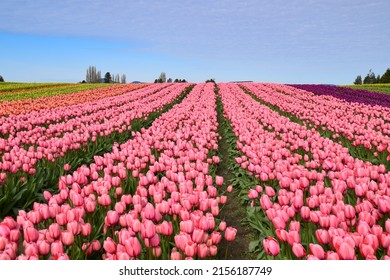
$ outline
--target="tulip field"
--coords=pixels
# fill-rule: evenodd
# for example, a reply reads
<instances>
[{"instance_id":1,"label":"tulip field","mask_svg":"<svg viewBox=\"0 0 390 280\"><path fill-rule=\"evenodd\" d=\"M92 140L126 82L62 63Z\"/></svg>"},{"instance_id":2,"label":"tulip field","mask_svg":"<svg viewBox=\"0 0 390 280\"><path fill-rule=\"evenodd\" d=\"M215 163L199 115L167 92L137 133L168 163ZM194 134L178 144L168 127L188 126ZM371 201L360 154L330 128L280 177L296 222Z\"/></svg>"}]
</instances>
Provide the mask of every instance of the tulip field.
<instances>
[{"instance_id":1,"label":"tulip field","mask_svg":"<svg viewBox=\"0 0 390 280\"><path fill-rule=\"evenodd\" d=\"M258 259L357 260L390 259L390 95L341 87L316 85L290 85L245 82L241 83L185 83L125 84L105 86L64 84L7 84L0 92L0 260L175 260L245 258Z\"/></svg>"}]
</instances>

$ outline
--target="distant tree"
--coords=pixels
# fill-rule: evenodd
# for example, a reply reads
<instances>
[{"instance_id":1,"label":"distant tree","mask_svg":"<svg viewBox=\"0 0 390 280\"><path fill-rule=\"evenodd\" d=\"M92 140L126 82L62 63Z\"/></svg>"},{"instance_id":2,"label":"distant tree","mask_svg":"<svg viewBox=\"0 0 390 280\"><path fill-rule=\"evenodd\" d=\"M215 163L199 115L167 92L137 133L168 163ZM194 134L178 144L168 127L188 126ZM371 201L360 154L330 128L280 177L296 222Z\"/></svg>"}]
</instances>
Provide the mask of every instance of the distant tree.
<instances>
[{"instance_id":1,"label":"distant tree","mask_svg":"<svg viewBox=\"0 0 390 280\"><path fill-rule=\"evenodd\" d=\"M215 79L210 79L206 80L206 83L210 82L215 83Z\"/></svg>"},{"instance_id":2,"label":"distant tree","mask_svg":"<svg viewBox=\"0 0 390 280\"><path fill-rule=\"evenodd\" d=\"M174 81L174 83L178 83L180 81L176 78Z\"/></svg>"},{"instance_id":3,"label":"distant tree","mask_svg":"<svg viewBox=\"0 0 390 280\"><path fill-rule=\"evenodd\" d=\"M389 67L386 71L381 77L379 81L381 83L390 83L390 69Z\"/></svg>"},{"instance_id":4,"label":"distant tree","mask_svg":"<svg viewBox=\"0 0 390 280\"><path fill-rule=\"evenodd\" d=\"M100 83L101 81L101 72L96 70L96 67L94 66L89 66L86 72L86 82L89 83Z\"/></svg>"},{"instance_id":5,"label":"distant tree","mask_svg":"<svg viewBox=\"0 0 390 280\"><path fill-rule=\"evenodd\" d=\"M170 78L166 81L169 83L172 83L172 78Z\"/></svg>"},{"instance_id":6,"label":"distant tree","mask_svg":"<svg viewBox=\"0 0 390 280\"><path fill-rule=\"evenodd\" d=\"M4 78L0 75L0 82L4 82Z\"/></svg>"},{"instance_id":7,"label":"distant tree","mask_svg":"<svg viewBox=\"0 0 390 280\"><path fill-rule=\"evenodd\" d=\"M115 83L120 83L120 78L119 74L116 74L114 80Z\"/></svg>"},{"instance_id":8,"label":"distant tree","mask_svg":"<svg viewBox=\"0 0 390 280\"><path fill-rule=\"evenodd\" d=\"M363 81L363 84L375 84L376 82L376 77L374 71L373 73L371 69L370 69L368 74L366 76Z\"/></svg>"},{"instance_id":9,"label":"distant tree","mask_svg":"<svg viewBox=\"0 0 390 280\"><path fill-rule=\"evenodd\" d=\"M187 81L184 79L182 79L182 83L186 83Z\"/></svg>"},{"instance_id":10,"label":"distant tree","mask_svg":"<svg viewBox=\"0 0 390 280\"><path fill-rule=\"evenodd\" d=\"M356 85L361 85L362 83L362 79L361 75L358 75L355 80L354 83Z\"/></svg>"},{"instance_id":11,"label":"distant tree","mask_svg":"<svg viewBox=\"0 0 390 280\"><path fill-rule=\"evenodd\" d=\"M158 79L156 79L155 78L154 83L158 83Z\"/></svg>"},{"instance_id":12,"label":"distant tree","mask_svg":"<svg viewBox=\"0 0 390 280\"><path fill-rule=\"evenodd\" d=\"M104 82L107 83L111 83L111 78L112 80L110 72L106 72L104 79Z\"/></svg>"},{"instance_id":13,"label":"distant tree","mask_svg":"<svg viewBox=\"0 0 390 280\"><path fill-rule=\"evenodd\" d=\"M370 82L370 78L368 74L367 74L363 81L363 84L369 84Z\"/></svg>"},{"instance_id":14,"label":"distant tree","mask_svg":"<svg viewBox=\"0 0 390 280\"><path fill-rule=\"evenodd\" d=\"M122 74L121 78L121 82L122 84L126 84L126 75L124 74Z\"/></svg>"},{"instance_id":15,"label":"distant tree","mask_svg":"<svg viewBox=\"0 0 390 280\"><path fill-rule=\"evenodd\" d=\"M162 83L165 83L166 81L166 73L165 72L161 72L160 76L159 77L159 81L160 79Z\"/></svg>"},{"instance_id":16,"label":"distant tree","mask_svg":"<svg viewBox=\"0 0 390 280\"><path fill-rule=\"evenodd\" d=\"M84 80L80 83L86 83L86 81Z\"/></svg>"}]
</instances>

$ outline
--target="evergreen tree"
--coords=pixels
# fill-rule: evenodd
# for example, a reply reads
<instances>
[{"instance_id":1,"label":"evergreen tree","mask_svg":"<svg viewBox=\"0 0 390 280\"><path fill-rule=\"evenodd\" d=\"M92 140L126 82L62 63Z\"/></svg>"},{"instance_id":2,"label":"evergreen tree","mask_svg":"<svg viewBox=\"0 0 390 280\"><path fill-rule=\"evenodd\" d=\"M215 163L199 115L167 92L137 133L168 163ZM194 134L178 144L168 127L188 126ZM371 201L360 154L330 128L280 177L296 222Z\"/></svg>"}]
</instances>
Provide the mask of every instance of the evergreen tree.
<instances>
[{"instance_id":1,"label":"evergreen tree","mask_svg":"<svg viewBox=\"0 0 390 280\"><path fill-rule=\"evenodd\" d=\"M386 71L381 77L379 81L379 83L390 83L390 69L389 67Z\"/></svg>"},{"instance_id":2,"label":"evergreen tree","mask_svg":"<svg viewBox=\"0 0 390 280\"><path fill-rule=\"evenodd\" d=\"M111 83L111 76L110 72L106 72L104 80L105 83Z\"/></svg>"},{"instance_id":3,"label":"evergreen tree","mask_svg":"<svg viewBox=\"0 0 390 280\"><path fill-rule=\"evenodd\" d=\"M0 82L4 82L4 78L0 75Z\"/></svg>"},{"instance_id":4,"label":"evergreen tree","mask_svg":"<svg viewBox=\"0 0 390 280\"><path fill-rule=\"evenodd\" d=\"M362 83L362 79L361 75L358 75L355 80L354 83L356 85L361 85Z\"/></svg>"},{"instance_id":5,"label":"evergreen tree","mask_svg":"<svg viewBox=\"0 0 390 280\"><path fill-rule=\"evenodd\" d=\"M363 81L363 84L375 84L376 82L376 77L374 71L373 73L371 69L370 69L368 74L366 76Z\"/></svg>"}]
</instances>

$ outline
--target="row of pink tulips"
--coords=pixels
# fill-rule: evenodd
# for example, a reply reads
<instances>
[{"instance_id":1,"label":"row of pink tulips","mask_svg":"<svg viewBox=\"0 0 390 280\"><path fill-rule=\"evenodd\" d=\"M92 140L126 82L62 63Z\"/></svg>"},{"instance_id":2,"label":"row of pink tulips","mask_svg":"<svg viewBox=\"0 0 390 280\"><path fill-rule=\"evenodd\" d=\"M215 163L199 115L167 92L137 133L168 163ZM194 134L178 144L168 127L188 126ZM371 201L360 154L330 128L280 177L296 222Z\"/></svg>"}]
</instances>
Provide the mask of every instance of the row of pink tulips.
<instances>
[{"instance_id":1,"label":"row of pink tulips","mask_svg":"<svg viewBox=\"0 0 390 280\"><path fill-rule=\"evenodd\" d=\"M219 84L220 92L225 111L225 117L230 120L234 131L238 138L237 149L243 153L241 157L236 158L236 162L262 182L248 191L248 195L255 207L260 206L257 214L259 218L266 217L269 237L263 240L263 247L266 253L273 256L280 255L290 257L313 259L349 259L364 258L369 259L390 258L390 222L389 218L390 206L390 173L387 173L383 165L377 166L351 157L346 148L326 138L322 138L317 131L299 125L280 115L256 101L234 84ZM299 147L305 151L305 155L297 153Z\"/></svg>"},{"instance_id":2,"label":"row of pink tulips","mask_svg":"<svg viewBox=\"0 0 390 280\"><path fill-rule=\"evenodd\" d=\"M43 193L48 203L35 203L32 211L20 211L16 219L7 216L0 224L0 259L78 259L85 258L122 259L153 258L176 259L209 258L217 254L219 244L223 236L229 241L234 240L237 231L217 219L221 203L226 203L226 197L218 195L218 186L223 185L223 177L209 175L210 168L219 162L218 156L211 156L218 148L218 141L214 84L198 84L182 102L154 121L151 127L132 134L133 138L120 146L115 145L111 153L106 154L102 157L95 157L95 162L89 166L81 166L74 172L59 179L59 190L58 194Z\"/></svg>"},{"instance_id":3,"label":"row of pink tulips","mask_svg":"<svg viewBox=\"0 0 390 280\"><path fill-rule=\"evenodd\" d=\"M1 133L6 135L13 136L14 138L18 137L18 132L28 130L36 126L47 126L47 125L65 121L70 119L82 117L84 115L88 115L114 107L142 98L167 87L167 85L158 84L154 85L151 85L144 88L133 91L127 90L121 87L113 89L110 89L114 92L114 96L103 97L97 100L92 100L88 102L82 102L68 106L57 106L53 108L42 110L35 110L26 113L8 116L4 116L0 117L0 125Z\"/></svg>"},{"instance_id":4,"label":"row of pink tulips","mask_svg":"<svg viewBox=\"0 0 390 280\"><path fill-rule=\"evenodd\" d=\"M98 136L107 136L114 132L123 132L131 129L131 121L138 118L143 118L151 112L158 110L175 99L189 84L177 84L155 92L157 87L147 87L131 93L80 105L55 109L44 117L39 126L34 120L35 113L31 113L24 122L17 122L11 127L18 131L6 139L0 139L0 150L4 152L0 164L1 175L0 184L5 182L7 172L14 173L20 170L30 174L35 174L35 164L42 159L53 160L64 155L67 151L79 149L90 141L95 142ZM51 124L47 127L43 124L47 122L54 122L59 119L63 121ZM17 120L22 115L8 118ZM68 113L62 113L58 114L60 109L64 112L69 111ZM25 130L27 126L31 126L31 129ZM158 85L157 89L162 88Z\"/></svg>"},{"instance_id":5,"label":"row of pink tulips","mask_svg":"<svg viewBox=\"0 0 390 280\"><path fill-rule=\"evenodd\" d=\"M376 154L385 151L390 152L390 108L384 107L377 105L375 106L358 103L349 102L331 96L323 95L319 96L307 91L284 85L272 84L243 83L242 85L256 96L268 103L278 107L283 111L290 113L305 122L309 122L317 127L322 127L327 129L334 133L334 139L342 135L351 141L354 146L362 145L367 149L371 150L375 147Z\"/></svg>"},{"instance_id":6,"label":"row of pink tulips","mask_svg":"<svg viewBox=\"0 0 390 280\"><path fill-rule=\"evenodd\" d=\"M99 86L96 88L97 84L95 84L94 89L86 90L64 94L58 94L56 87L45 87L54 95L37 98L27 98L18 100L1 102L0 107L0 116L9 116L27 113L33 111L37 111L66 106L84 103L91 101L114 96L119 95L147 86L149 84L127 84L103 85L103 87ZM71 86L75 88L75 85Z\"/></svg>"}]
</instances>

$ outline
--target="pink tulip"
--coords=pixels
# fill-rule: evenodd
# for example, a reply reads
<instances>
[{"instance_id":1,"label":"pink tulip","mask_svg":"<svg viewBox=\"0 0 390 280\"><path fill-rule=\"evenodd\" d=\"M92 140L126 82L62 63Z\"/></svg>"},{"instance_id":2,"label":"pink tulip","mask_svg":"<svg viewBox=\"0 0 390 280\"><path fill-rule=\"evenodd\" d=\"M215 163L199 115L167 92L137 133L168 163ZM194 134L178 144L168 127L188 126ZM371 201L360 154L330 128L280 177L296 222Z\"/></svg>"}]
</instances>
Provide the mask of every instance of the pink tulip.
<instances>
[{"instance_id":1,"label":"pink tulip","mask_svg":"<svg viewBox=\"0 0 390 280\"><path fill-rule=\"evenodd\" d=\"M386 232L390 233L390 219L387 219L385 223L385 226Z\"/></svg>"},{"instance_id":2,"label":"pink tulip","mask_svg":"<svg viewBox=\"0 0 390 280\"><path fill-rule=\"evenodd\" d=\"M225 231L225 230L227 226L226 222L225 221L221 221L221 223L219 225L219 230L221 231Z\"/></svg>"},{"instance_id":3,"label":"pink tulip","mask_svg":"<svg viewBox=\"0 0 390 280\"><path fill-rule=\"evenodd\" d=\"M139 256L142 250L141 245L138 239L134 237L130 237L129 239L125 240L124 244L126 249L127 254L132 257L136 257Z\"/></svg>"},{"instance_id":4,"label":"pink tulip","mask_svg":"<svg viewBox=\"0 0 390 280\"><path fill-rule=\"evenodd\" d=\"M155 210L152 204L150 203L149 203L144 207L143 211L145 215L145 218L148 219L152 220L154 218L155 214Z\"/></svg>"},{"instance_id":5,"label":"pink tulip","mask_svg":"<svg viewBox=\"0 0 390 280\"><path fill-rule=\"evenodd\" d=\"M216 256L218 252L218 250L217 246L213 245L209 247L209 250L210 256Z\"/></svg>"},{"instance_id":6,"label":"pink tulip","mask_svg":"<svg viewBox=\"0 0 390 280\"><path fill-rule=\"evenodd\" d=\"M180 230L184 232L189 233L189 234L193 232L194 228L194 224L192 220L184 220L186 221L181 221L180 224Z\"/></svg>"},{"instance_id":7,"label":"pink tulip","mask_svg":"<svg viewBox=\"0 0 390 280\"><path fill-rule=\"evenodd\" d=\"M73 244L74 242L74 236L72 232L67 230L61 232L61 242L65 245L69 246Z\"/></svg>"},{"instance_id":8,"label":"pink tulip","mask_svg":"<svg viewBox=\"0 0 390 280\"><path fill-rule=\"evenodd\" d=\"M340 256L342 259L347 260L351 260L355 259L355 252L354 248L347 243L346 242L342 242L337 252Z\"/></svg>"},{"instance_id":9,"label":"pink tulip","mask_svg":"<svg viewBox=\"0 0 390 280\"><path fill-rule=\"evenodd\" d=\"M171 222L163 221L161 224L156 226L156 232L162 235L163 235L167 236L172 235L173 231L173 227Z\"/></svg>"},{"instance_id":10,"label":"pink tulip","mask_svg":"<svg viewBox=\"0 0 390 280\"><path fill-rule=\"evenodd\" d=\"M265 191L267 195L267 196L272 197L276 195L275 190L271 187L267 186L265 187Z\"/></svg>"},{"instance_id":11,"label":"pink tulip","mask_svg":"<svg viewBox=\"0 0 390 280\"><path fill-rule=\"evenodd\" d=\"M109 195L108 194L104 194L99 197L98 198L98 204L102 205L103 206L109 206L111 203L111 199Z\"/></svg>"},{"instance_id":12,"label":"pink tulip","mask_svg":"<svg viewBox=\"0 0 390 280\"><path fill-rule=\"evenodd\" d=\"M200 229L195 228L192 234L192 239L194 242L199 244L203 242L203 239L204 231Z\"/></svg>"},{"instance_id":13,"label":"pink tulip","mask_svg":"<svg viewBox=\"0 0 390 280\"><path fill-rule=\"evenodd\" d=\"M263 194L260 198L260 204L263 210L267 210L272 207L272 203L269 198L268 196Z\"/></svg>"},{"instance_id":14,"label":"pink tulip","mask_svg":"<svg viewBox=\"0 0 390 280\"><path fill-rule=\"evenodd\" d=\"M170 258L172 260L181 260L182 258L181 254L176 250L172 250ZM174 247L173 249L175 249Z\"/></svg>"},{"instance_id":15,"label":"pink tulip","mask_svg":"<svg viewBox=\"0 0 390 280\"><path fill-rule=\"evenodd\" d=\"M280 247L276 239L272 238L273 237L269 237L265 239L263 239L263 245L265 252L269 255L275 256L279 254L280 252Z\"/></svg>"},{"instance_id":16,"label":"pink tulip","mask_svg":"<svg viewBox=\"0 0 390 280\"><path fill-rule=\"evenodd\" d=\"M272 219L272 222L276 230L277 229L284 229L286 228L286 224L284 220L280 217L276 217Z\"/></svg>"},{"instance_id":17,"label":"pink tulip","mask_svg":"<svg viewBox=\"0 0 390 280\"><path fill-rule=\"evenodd\" d=\"M108 210L105 220L105 224L108 226L112 226L117 224L119 220L119 214L115 211L110 210L109 212Z\"/></svg>"},{"instance_id":18,"label":"pink tulip","mask_svg":"<svg viewBox=\"0 0 390 280\"><path fill-rule=\"evenodd\" d=\"M226 204L227 202L227 196L221 196L220 199L220 203L222 204Z\"/></svg>"},{"instance_id":19,"label":"pink tulip","mask_svg":"<svg viewBox=\"0 0 390 280\"><path fill-rule=\"evenodd\" d=\"M216 179L216 185L218 186L222 186L224 181L223 177L219 176L216 176L215 181Z\"/></svg>"},{"instance_id":20,"label":"pink tulip","mask_svg":"<svg viewBox=\"0 0 390 280\"><path fill-rule=\"evenodd\" d=\"M300 222L296 221L291 221L289 226L289 230L291 231L295 231L299 232L300 230Z\"/></svg>"},{"instance_id":21,"label":"pink tulip","mask_svg":"<svg viewBox=\"0 0 390 280\"><path fill-rule=\"evenodd\" d=\"M184 252L187 257L192 257L197 254L197 244L190 241L185 245L185 247Z\"/></svg>"},{"instance_id":22,"label":"pink tulip","mask_svg":"<svg viewBox=\"0 0 390 280\"><path fill-rule=\"evenodd\" d=\"M390 234L386 232L384 233L382 233L380 237L380 242L382 247L386 249L390 247Z\"/></svg>"},{"instance_id":23,"label":"pink tulip","mask_svg":"<svg viewBox=\"0 0 390 280\"><path fill-rule=\"evenodd\" d=\"M220 232L213 231L211 234L210 239L211 237L212 244L214 244L215 245L220 243L222 238L222 236Z\"/></svg>"},{"instance_id":24,"label":"pink tulip","mask_svg":"<svg viewBox=\"0 0 390 280\"><path fill-rule=\"evenodd\" d=\"M24 229L24 238L28 243L32 242L36 242L38 240L39 236L39 234L37 230L33 227L30 226Z\"/></svg>"},{"instance_id":25,"label":"pink tulip","mask_svg":"<svg viewBox=\"0 0 390 280\"><path fill-rule=\"evenodd\" d=\"M81 232L83 236L89 236L91 234L92 230L91 224L90 223L86 223L82 225L81 226Z\"/></svg>"},{"instance_id":26,"label":"pink tulip","mask_svg":"<svg viewBox=\"0 0 390 280\"><path fill-rule=\"evenodd\" d=\"M21 236L21 234L19 230L17 229L13 229L12 231L11 229L9 236L9 240L13 242L18 242ZM2 250L1 247L0 245L0 250Z\"/></svg>"},{"instance_id":27,"label":"pink tulip","mask_svg":"<svg viewBox=\"0 0 390 280\"><path fill-rule=\"evenodd\" d=\"M225 231L225 235L224 236L227 241L233 241L235 239L237 231L238 230L234 228L229 226L230 227L227 227Z\"/></svg>"},{"instance_id":28,"label":"pink tulip","mask_svg":"<svg viewBox=\"0 0 390 280\"><path fill-rule=\"evenodd\" d=\"M345 215L347 219L351 219L355 217L355 211L354 207L350 205L346 205L345 208Z\"/></svg>"},{"instance_id":29,"label":"pink tulip","mask_svg":"<svg viewBox=\"0 0 390 280\"><path fill-rule=\"evenodd\" d=\"M327 252L326 253L326 259L329 260L338 260L340 259L338 254L334 252L330 251L329 251Z\"/></svg>"},{"instance_id":30,"label":"pink tulip","mask_svg":"<svg viewBox=\"0 0 390 280\"><path fill-rule=\"evenodd\" d=\"M251 188L248 192L248 196L249 198L254 199L258 198L258 192L256 190L252 189Z\"/></svg>"},{"instance_id":31,"label":"pink tulip","mask_svg":"<svg viewBox=\"0 0 390 280\"><path fill-rule=\"evenodd\" d=\"M153 237L156 233L156 227L153 222L149 220L146 220L141 223L141 234L143 238L149 238Z\"/></svg>"},{"instance_id":32,"label":"pink tulip","mask_svg":"<svg viewBox=\"0 0 390 280\"><path fill-rule=\"evenodd\" d=\"M320 244L324 244L325 245L329 243L330 242L330 238L329 234L327 230L319 229L315 231L315 233L316 237Z\"/></svg>"},{"instance_id":33,"label":"pink tulip","mask_svg":"<svg viewBox=\"0 0 390 280\"><path fill-rule=\"evenodd\" d=\"M64 251L62 242L58 240L59 241L53 241L55 242L51 243L51 254L54 256L58 256L58 255L63 253Z\"/></svg>"},{"instance_id":34,"label":"pink tulip","mask_svg":"<svg viewBox=\"0 0 390 280\"><path fill-rule=\"evenodd\" d=\"M42 255L47 255L50 251L50 244L48 242L44 241L39 241L37 242L39 254Z\"/></svg>"},{"instance_id":35,"label":"pink tulip","mask_svg":"<svg viewBox=\"0 0 390 280\"><path fill-rule=\"evenodd\" d=\"M49 227L49 233L52 239L57 239L61 234L61 230L60 225L56 223L52 223Z\"/></svg>"},{"instance_id":36,"label":"pink tulip","mask_svg":"<svg viewBox=\"0 0 390 280\"><path fill-rule=\"evenodd\" d=\"M310 243L309 245L311 254L312 254L319 259L324 259L325 255L324 249L319 245L317 244Z\"/></svg>"},{"instance_id":37,"label":"pink tulip","mask_svg":"<svg viewBox=\"0 0 390 280\"><path fill-rule=\"evenodd\" d=\"M103 249L104 248L106 252L112 254L116 252L116 245L113 239L109 237L104 241L103 245Z\"/></svg>"},{"instance_id":38,"label":"pink tulip","mask_svg":"<svg viewBox=\"0 0 390 280\"><path fill-rule=\"evenodd\" d=\"M294 254L297 258L302 258L306 255L306 251L302 244L298 243L294 243L292 247L292 250Z\"/></svg>"}]
</instances>

